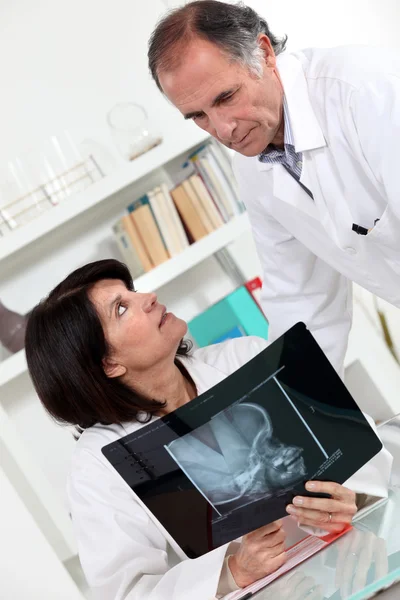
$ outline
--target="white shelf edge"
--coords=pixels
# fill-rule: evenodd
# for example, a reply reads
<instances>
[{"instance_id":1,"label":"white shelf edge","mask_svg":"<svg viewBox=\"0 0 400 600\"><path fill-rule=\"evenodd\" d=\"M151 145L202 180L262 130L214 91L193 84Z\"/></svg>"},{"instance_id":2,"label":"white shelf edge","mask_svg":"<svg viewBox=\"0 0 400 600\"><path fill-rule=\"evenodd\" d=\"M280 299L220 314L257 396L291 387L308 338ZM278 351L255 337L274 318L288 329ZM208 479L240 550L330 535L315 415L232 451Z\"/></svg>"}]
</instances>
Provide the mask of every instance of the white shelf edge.
<instances>
[{"instance_id":1,"label":"white shelf edge","mask_svg":"<svg viewBox=\"0 0 400 600\"><path fill-rule=\"evenodd\" d=\"M14 230L0 239L0 261L27 246L67 222L78 216L152 172L191 148L202 143L210 137L202 134L192 135L185 144L169 143L165 140L157 147L130 163L117 169L91 185L83 191L71 196L58 205L50 208L45 212L25 225Z\"/></svg>"},{"instance_id":2,"label":"white shelf edge","mask_svg":"<svg viewBox=\"0 0 400 600\"><path fill-rule=\"evenodd\" d=\"M178 255L155 268L135 280L135 287L144 292L153 291L168 283L231 243L243 233L250 230L249 217L245 213L236 217L216 230L192 245ZM0 388L17 377L27 372L27 367L25 351L22 350L0 363Z\"/></svg>"},{"instance_id":3,"label":"white shelf edge","mask_svg":"<svg viewBox=\"0 0 400 600\"><path fill-rule=\"evenodd\" d=\"M22 350L14 354L0 363L0 387L19 376L27 371L27 366L25 352L26 351Z\"/></svg>"}]
</instances>

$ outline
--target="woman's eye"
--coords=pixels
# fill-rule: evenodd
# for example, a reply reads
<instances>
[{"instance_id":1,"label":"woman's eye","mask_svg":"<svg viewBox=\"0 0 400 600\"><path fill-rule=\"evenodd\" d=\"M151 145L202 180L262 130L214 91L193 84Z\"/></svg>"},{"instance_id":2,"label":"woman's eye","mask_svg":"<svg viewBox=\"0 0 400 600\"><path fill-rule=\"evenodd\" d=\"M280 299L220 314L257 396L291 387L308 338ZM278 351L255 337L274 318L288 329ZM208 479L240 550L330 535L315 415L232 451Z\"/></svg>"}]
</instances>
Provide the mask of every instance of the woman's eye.
<instances>
[{"instance_id":1,"label":"woman's eye","mask_svg":"<svg viewBox=\"0 0 400 600\"><path fill-rule=\"evenodd\" d=\"M119 304L117 309L118 315L118 316L122 316L127 309L126 307L121 304Z\"/></svg>"}]
</instances>

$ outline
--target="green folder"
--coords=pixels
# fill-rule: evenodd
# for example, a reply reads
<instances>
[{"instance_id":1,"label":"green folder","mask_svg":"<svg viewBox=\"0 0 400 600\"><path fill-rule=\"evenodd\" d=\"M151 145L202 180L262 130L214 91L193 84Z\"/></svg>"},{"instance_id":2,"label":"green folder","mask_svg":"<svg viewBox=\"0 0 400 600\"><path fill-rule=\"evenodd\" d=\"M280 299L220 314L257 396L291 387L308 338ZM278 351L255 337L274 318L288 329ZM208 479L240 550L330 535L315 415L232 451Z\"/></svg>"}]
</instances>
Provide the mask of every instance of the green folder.
<instances>
[{"instance_id":1,"label":"green folder","mask_svg":"<svg viewBox=\"0 0 400 600\"><path fill-rule=\"evenodd\" d=\"M267 339L268 333L268 323L265 317L247 289L243 286L233 292L217 303L212 306L189 322L189 330L198 345L201 347L212 344L223 337L228 332L237 328L244 331L245 335L255 335Z\"/></svg>"}]
</instances>

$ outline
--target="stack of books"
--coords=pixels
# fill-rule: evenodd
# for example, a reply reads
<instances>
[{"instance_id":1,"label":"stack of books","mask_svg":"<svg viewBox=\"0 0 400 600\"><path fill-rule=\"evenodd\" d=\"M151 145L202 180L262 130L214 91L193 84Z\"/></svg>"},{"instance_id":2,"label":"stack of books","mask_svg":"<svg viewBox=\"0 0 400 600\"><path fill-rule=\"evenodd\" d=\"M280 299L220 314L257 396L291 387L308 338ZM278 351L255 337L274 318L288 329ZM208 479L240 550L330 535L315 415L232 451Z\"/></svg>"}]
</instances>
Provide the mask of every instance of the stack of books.
<instances>
[{"instance_id":1,"label":"stack of books","mask_svg":"<svg viewBox=\"0 0 400 600\"><path fill-rule=\"evenodd\" d=\"M180 253L191 244L204 237L244 211L244 206L239 200L229 159L220 148L213 143L208 143L195 151L184 164L182 172L183 180L170 191L164 182L127 206L127 212L113 225L113 232L124 261L130 270L134 279Z\"/></svg>"}]
</instances>

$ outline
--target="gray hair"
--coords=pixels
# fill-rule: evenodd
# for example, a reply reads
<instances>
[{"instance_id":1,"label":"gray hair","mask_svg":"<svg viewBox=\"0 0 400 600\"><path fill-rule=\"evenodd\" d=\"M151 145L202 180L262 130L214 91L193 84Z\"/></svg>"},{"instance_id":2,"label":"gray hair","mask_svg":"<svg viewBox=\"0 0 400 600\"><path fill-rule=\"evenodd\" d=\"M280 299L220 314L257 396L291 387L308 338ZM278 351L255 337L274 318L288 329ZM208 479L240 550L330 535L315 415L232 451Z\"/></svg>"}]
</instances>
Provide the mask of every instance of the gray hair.
<instances>
[{"instance_id":1,"label":"gray hair","mask_svg":"<svg viewBox=\"0 0 400 600\"><path fill-rule=\"evenodd\" d=\"M262 18L251 8L242 3L232 4L215 0L195 0L182 7L169 12L157 25L150 38L149 42L148 57L149 69L159 89L163 92L159 79L159 72L172 70L179 65L183 55L182 49L195 38L201 38L217 45L230 60L237 62L248 68L257 75L261 77L263 53L258 43L259 34L265 34L269 39L276 55L285 49L287 35L280 39L274 36L270 30L266 21Z\"/></svg>"}]
</instances>

